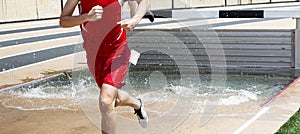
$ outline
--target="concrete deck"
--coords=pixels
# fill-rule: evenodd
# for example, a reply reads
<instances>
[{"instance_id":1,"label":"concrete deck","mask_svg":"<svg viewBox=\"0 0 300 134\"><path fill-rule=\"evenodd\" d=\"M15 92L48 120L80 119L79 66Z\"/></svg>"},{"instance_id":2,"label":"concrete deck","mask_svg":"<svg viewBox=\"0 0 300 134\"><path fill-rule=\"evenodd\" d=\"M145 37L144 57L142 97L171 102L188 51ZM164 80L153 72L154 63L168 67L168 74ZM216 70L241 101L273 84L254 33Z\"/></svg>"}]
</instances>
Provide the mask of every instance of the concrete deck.
<instances>
[{"instance_id":1,"label":"concrete deck","mask_svg":"<svg viewBox=\"0 0 300 134\"><path fill-rule=\"evenodd\" d=\"M244 134L261 133L274 133L299 109L300 103L300 80L297 80L294 85L293 85L269 105L263 108L253 117L238 118L220 117L214 117L203 127L194 126L194 127L184 123L177 129L173 133L229 133L240 132ZM179 19L175 20L171 19L156 19L154 23L149 23L148 20L143 20L137 29L168 29L177 28L189 25L190 26L203 26L210 29L295 29L295 20L288 18L286 19L209 19L205 20L185 19ZM0 73L0 87L21 83L25 80L32 79L38 79L44 77L43 73L50 71L72 70L77 63L86 61L83 59L76 59L81 56L74 56L74 54L67 55L28 65L8 70L3 70ZM63 29L59 28L44 30L38 30L29 32L25 31L7 34L5 32L21 29L27 29L39 27L58 25L58 20L49 20L45 21L19 23L5 24L0 25L0 32L4 32L0 36L0 42L5 41L34 37L38 35L47 35L57 33L62 33L79 31L79 27L68 29ZM81 42L80 35L77 36L67 37L21 44L7 47L0 47L0 57L1 59L18 55L66 45ZM185 122L197 122L194 116L190 116ZM188 130L190 127L194 129L189 132L182 132L179 130ZM188 128L186 129L179 129L181 128ZM85 55L82 52L81 55ZM86 66L83 63L82 66Z\"/></svg>"}]
</instances>

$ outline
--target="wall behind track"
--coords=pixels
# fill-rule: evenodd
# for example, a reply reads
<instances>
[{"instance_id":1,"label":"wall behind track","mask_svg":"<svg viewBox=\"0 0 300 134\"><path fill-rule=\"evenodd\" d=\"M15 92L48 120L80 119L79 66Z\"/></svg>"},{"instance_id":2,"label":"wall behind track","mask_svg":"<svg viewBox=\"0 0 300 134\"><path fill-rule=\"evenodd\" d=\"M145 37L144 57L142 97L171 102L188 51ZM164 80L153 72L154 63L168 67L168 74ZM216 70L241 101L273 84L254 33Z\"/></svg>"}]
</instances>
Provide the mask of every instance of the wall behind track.
<instances>
[{"instance_id":1,"label":"wall behind track","mask_svg":"<svg viewBox=\"0 0 300 134\"><path fill-rule=\"evenodd\" d=\"M195 61L188 61L192 59L187 57L188 55L182 55L182 53L188 49L193 55L198 67L200 72L205 73L209 73L212 67L220 68L224 68L220 57L225 57L226 61L226 65L225 67L229 73L260 74L265 74L285 76L293 76L294 60L293 47L295 43L293 40L294 36L294 30L244 30L204 30L196 33L200 38L195 37L192 32L181 30L177 30L141 31L137 30L133 33L128 33L128 40L130 48L145 54L139 59L138 67L170 66L179 66L186 67L187 70L196 68L189 68L190 64ZM162 52L167 52L169 56L163 56L159 53L149 50L158 50ZM167 61L166 57L171 57L175 60L177 65L173 65L174 63ZM211 57L208 57L207 52L208 51L212 52ZM211 62L216 64L222 66L212 66ZM219 52L222 50L225 55Z\"/></svg>"}]
</instances>

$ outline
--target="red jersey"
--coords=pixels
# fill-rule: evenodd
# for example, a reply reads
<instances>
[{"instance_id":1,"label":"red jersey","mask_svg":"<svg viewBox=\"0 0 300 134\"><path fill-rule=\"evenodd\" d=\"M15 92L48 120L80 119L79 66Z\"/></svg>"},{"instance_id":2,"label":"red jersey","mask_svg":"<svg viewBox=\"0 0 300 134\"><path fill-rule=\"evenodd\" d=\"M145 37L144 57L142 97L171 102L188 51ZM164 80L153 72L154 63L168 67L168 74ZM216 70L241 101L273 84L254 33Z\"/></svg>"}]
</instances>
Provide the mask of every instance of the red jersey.
<instances>
[{"instance_id":1,"label":"red jersey","mask_svg":"<svg viewBox=\"0 0 300 134\"><path fill-rule=\"evenodd\" d=\"M98 5L103 7L103 12L102 17L100 20L91 22L85 22L81 27L82 34L84 41L84 46L89 45L98 46L98 48L101 46L98 45L110 44L116 41L120 41L121 42L125 40L126 40L126 34L122 33L123 32L127 32L122 30L121 25L117 24L117 22L121 21L121 7L118 1L119 0L81 0L81 14L88 13L93 7ZM93 48L94 51L99 49L97 49L97 48Z\"/></svg>"}]
</instances>

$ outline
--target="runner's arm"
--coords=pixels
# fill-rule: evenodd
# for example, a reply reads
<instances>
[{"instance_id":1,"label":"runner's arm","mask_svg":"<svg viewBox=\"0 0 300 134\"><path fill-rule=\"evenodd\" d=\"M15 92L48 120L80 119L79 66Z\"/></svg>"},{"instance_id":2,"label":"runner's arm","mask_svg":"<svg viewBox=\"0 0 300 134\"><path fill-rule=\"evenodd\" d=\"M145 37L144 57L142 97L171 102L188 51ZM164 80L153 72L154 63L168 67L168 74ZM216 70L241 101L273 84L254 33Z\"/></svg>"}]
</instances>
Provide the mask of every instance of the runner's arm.
<instances>
[{"instance_id":1,"label":"runner's arm","mask_svg":"<svg viewBox=\"0 0 300 134\"><path fill-rule=\"evenodd\" d=\"M82 14L77 16L72 16L73 13L80 0L67 0L65 7L64 7L60 17L60 26L65 28L67 27L71 27L79 25L87 21L95 21L101 18L97 17L100 15L98 14L102 14L102 7L98 6L93 7L89 12L89 13Z\"/></svg>"},{"instance_id":2,"label":"runner's arm","mask_svg":"<svg viewBox=\"0 0 300 134\"><path fill-rule=\"evenodd\" d=\"M67 0L67 1L64 7L60 16L60 23L59 21L60 26L65 28L66 27L71 27L76 26L81 24L87 20L87 16L86 14L77 16L72 16L73 13L75 9L78 4L79 0Z\"/></svg>"},{"instance_id":3,"label":"runner's arm","mask_svg":"<svg viewBox=\"0 0 300 134\"><path fill-rule=\"evenodd\" d=\"M149 7L149 0L135 0L138 4L137 10L136 13L131 19L125 20L118 22L118 24L121 24L122 28L128 31L132 31L135 27L141 20L145 14ZM130 1L135 1L133 0L132 0Z\"/></svg>"},{"instance_id":4,"label":"runner's arm","mask_svg":"<svg viewBox=\"0 0 300 134\"><path fill-rule=\"evenodd\" d=\"M138 19L139 19L139 22L141 20L149 8L149 0L135 0L138 4L138 6L136 12L136 14L132 17Z\"/></svg>"},{"instance_id":5,"label":"runner's arm","mask_svg":"<svg viewBox=\"0 0 300 134\"><path fill-rule=\"evenodd\" d=\"M128 1L128 4L130 8L130 17L132 18L136 13L137 8L137 4L136 1Z\"/></svg>"}]
</instances>

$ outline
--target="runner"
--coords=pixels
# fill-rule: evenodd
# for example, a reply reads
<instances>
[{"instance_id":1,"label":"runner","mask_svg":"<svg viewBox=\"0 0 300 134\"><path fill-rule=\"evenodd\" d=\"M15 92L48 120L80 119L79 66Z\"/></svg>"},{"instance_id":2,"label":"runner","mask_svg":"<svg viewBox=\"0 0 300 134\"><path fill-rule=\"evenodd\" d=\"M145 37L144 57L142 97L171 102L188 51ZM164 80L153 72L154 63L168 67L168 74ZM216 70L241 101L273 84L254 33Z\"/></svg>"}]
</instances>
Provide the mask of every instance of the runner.
<instances>
[{"instance_id":1,"label":"runner","mask_svg":"<svg viewBox=\"0 0 300 134\"><path fill-rule=\"evenodd\" d=\"M100 89L99 104L102 117L101 122L101 129L103 134L109 133L110 134L114 134L116 125L114 107L121 106L129 106L133 108L141 126L145 128L148 126L148 118L147 114L144 110L143 100L134 98L124 91L120 90L124 84L123 83L129 63L130 52L126 40L126 31L132 31L145 14L149 6L149 0L135 0L138 4L136 14L130 19L121 21L121 8L120 3L116 0L68 0L61 14L60 21L60 27L71 27L80 25L83 38L83 46L86 52L87 62L88 66ZM80 1L80 15L76 16L71 15Z\"/></svg>"}]
</instances>

